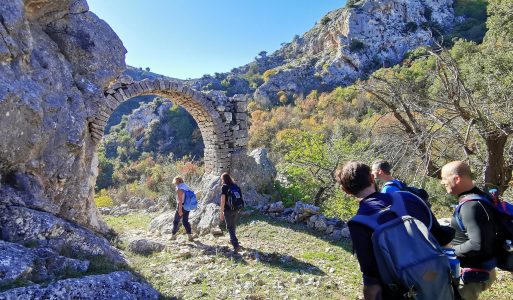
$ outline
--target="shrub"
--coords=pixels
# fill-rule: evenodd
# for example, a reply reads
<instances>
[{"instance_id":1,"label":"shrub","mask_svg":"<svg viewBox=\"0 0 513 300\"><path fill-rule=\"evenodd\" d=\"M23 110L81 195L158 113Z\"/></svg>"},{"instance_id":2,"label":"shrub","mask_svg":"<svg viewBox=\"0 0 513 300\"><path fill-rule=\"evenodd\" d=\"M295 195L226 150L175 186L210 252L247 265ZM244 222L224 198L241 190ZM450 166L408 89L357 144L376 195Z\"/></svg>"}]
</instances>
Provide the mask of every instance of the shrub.
<instances>
[{"instance_id":1,"label":"shrub","mask_svg":"<svg viewBox=\"0 0 513 300\"><path fill-rule=\"evenodd\" d=\"M272 76L278 73L278 71L274 69L268 69L270 70L266 70L263 74L263 78L264 82L267 82L271 76Z\"/></svg>"},{"instance_id":2,"label":"shrub","mask_svg":"<svg viewBox=\"0 0 513 300\"><path fill-rule=\"evenodd\" d=\"M320 23L323 25L327 25L331 20L332 19L327 16L325 16L321 19Z\"/></svg>"},{"instance_id":3,"label":"shrub","mask_svg":"<svg viewBox=\"0 0 513 300\"><path fill-rule=\"evenodd\" d=\"M104 196L98 196L94 198L96 206L97 207L110 207L114 206L114 202L112 198L111 197L107 195L102 195Z\"/></svg>"},{"instance_id":4,"label":"shrub","mask_svg":"<svg viewBox=\"0 0 513 300\"><path fill-rule=\"evenodd\" d=\"M361 41L357 39L352 39L349 46L350 51L354 52L358 52L364 49L365 48L365 44Z\"/></svg>"}]
</instances>

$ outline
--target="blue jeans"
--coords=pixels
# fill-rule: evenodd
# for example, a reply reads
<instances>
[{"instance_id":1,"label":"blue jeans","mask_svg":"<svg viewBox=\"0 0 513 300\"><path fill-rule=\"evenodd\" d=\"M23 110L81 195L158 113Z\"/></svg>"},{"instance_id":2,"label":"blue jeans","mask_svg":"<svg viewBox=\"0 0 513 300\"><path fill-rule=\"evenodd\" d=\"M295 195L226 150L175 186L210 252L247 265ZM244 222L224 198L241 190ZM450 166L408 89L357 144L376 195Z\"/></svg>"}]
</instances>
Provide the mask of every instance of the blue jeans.
<instances>
[{"instance_id":1,"label":"blue jeans","mask_svg":"<svg viewBox=\"0 0 513 300\"><path fill-rule=\"evenodd\" d=\"M230 237L231 244L233 245L234 249L240 246L237 238L236 235L236 224L238 219L239 213L239 211L225 210L224 213L225 221L227 230L228 230Z\"/></svg>"},{"instance_id":2,"label":"blue jeans","mask_svg":"<svg viewBox=\"0 0 513 300\"><path fill-rule=\"evenodd\" d=\"M182 217L179 216L178 209L177 209L175 213L173 224L172 235L176 234L179 228L179 224L180 220L181 219L187 234L191 234L192 232L190 224L188 220L190 212L186 210L182 209L183 213Z\"/></svg>"}]
</instances>

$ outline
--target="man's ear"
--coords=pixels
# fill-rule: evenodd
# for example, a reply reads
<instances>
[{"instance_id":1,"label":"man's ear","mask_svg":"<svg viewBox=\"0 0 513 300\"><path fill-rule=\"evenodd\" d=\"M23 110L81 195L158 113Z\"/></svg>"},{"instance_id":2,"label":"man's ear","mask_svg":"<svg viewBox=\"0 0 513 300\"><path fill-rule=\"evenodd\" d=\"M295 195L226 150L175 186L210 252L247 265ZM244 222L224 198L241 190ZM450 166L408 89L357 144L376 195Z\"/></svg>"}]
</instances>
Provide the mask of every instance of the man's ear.
<instances>
[{"instance_id":1,"label":"man's ear","mask_svg":"<svg viewBox=\"0 0 513 300\"><path fill-rule=\"evenodd\" d=\"M462 179L459 175L454 175L454 180L456 185L461 183Z\"/></svg>"},{"instance_id":2,"label":"man's ear","mask_svg":"<svg viewBox=\"0 0 513 300\"><path fill-rule=\"evenodd\" d=\"M353 194L349 191L343 186L341 186L342 189L346 194L351 195Z\"/></svg>"}]
</instances>

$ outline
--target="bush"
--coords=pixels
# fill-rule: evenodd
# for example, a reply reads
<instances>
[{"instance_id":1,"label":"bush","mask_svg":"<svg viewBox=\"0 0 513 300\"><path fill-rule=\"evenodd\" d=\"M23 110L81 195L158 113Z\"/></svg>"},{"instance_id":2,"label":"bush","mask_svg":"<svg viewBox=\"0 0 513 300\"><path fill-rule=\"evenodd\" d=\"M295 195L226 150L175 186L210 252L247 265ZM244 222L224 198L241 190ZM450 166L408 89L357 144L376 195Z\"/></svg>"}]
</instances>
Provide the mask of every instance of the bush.
<instances>
[{"instance_id":1,"label":"bush","mask_svg":"<svg viewBox=\"0 0 513 300\"><path fill-rule=\"evenodd\" d=\"M349 48L351 52L358 52L364 49L365 48L365 44L361 41L357 39L352 39L350 43Z\"/></svg>"},{"instance_id":2,"label":"bush","mask_svg":"<svg viewBox=\"0 0 513 300\"><path fill-rule=\"evenodd\" d=\"M112 198L112 197L109 196L105 190L101 190L99 194L95 196L94 200L95 200L96 207L110 207L114 206L114 202Z\"/></svg>"},{"instance_id":3,"label":"bush","mask_svg":"<svg viewBox=\"0 0 513 300\"><path fill-rule=\"evenodd\" d=\"M264 72L262 77L263 77L264 82L267 82L271 76L272 76L278 73L278 71L274 69L269 69Z\"/></svg>"},{"instance_id":4,"label":"bush","mask_svg":"<svg viewBox=\"0 0 513 300\"><path fill-rule=\"evenodd\" d=\"M332 19L327 16L325 16L321 19L320 23L323 25L327 25L331 20Z\"/></svg>"}]
</instances>

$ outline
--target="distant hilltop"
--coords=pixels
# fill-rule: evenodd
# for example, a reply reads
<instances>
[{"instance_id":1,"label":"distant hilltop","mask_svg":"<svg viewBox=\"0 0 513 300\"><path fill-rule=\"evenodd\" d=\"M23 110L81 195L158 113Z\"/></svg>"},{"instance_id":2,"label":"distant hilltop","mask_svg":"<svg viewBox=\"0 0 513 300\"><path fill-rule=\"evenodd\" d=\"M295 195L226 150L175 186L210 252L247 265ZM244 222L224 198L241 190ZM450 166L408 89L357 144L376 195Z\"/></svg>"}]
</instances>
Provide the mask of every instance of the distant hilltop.
<instances>
[{"instance_id":1,"label":"distant hilltop","mask_svg":"<svg viewBox=\"0 0 513 300\"><path fill-rule=\"evenodd\" d=\"M262 105L275 105L305 96L312 90L326 91L342 85L348 85L372 72L384 66L390 66L401 62L408 51L424 45L433 44L433 36L439 35L451 30L456 21L452 0L364 0L360 1L350 1L346 7L328 13L310 30L301 36L295 36L290 43L283 44L282 48L269 55L264 51L260 52L253 62L241 67L233 69L230 73L217 73L212 76L206 74L193 85L198 90L225 90L229 95L238 93L253 94L253 98Z\"/></svg>"}]
</instances>

